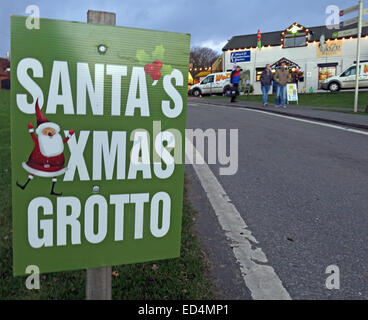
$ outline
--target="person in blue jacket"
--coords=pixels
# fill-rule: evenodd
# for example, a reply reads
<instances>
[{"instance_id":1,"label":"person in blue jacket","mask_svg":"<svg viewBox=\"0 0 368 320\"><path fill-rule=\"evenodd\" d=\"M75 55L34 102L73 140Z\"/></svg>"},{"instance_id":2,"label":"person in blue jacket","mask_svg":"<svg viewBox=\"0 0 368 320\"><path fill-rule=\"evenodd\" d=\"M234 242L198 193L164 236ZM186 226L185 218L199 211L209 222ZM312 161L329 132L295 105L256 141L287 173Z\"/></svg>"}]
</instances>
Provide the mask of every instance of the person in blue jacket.
<instances>
[{"instance_id":1,"label":"person in blue jacket","mask_svg":"<svg viewBox=\"0 0 368 320\"><path fill-rule=\"evenodd\" d=\"M231 88L232 95L231 96L231 102L235 102L236 98L236 97L238 94L238 89L241 78L240 77L240 72L241 70L240 66L236 66L236 69L232 71L230 78Z\"/></svg>"}]
</instances>

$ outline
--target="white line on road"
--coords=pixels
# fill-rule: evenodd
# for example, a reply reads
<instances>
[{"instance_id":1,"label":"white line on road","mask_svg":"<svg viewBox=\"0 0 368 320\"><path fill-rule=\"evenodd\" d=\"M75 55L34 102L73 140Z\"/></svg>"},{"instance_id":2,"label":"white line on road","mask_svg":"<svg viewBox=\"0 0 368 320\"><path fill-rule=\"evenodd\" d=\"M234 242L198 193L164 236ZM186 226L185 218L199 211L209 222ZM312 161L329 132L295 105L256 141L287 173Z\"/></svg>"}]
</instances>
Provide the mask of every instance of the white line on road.
<instances>
[{"instance_id":1,"label":"white line on road","mask_svg":"<svg viewBox=\"0 0 368 320\"><path fill-rule=\"evenodd\" d=\"M318 125L332 128L345 131L364 135L368 135L368 132L363 130L355 129L350 128L342 126L329 124L327 123L304 119L292 117L292 116L277 114L265 111L259 110L250 109L238 107L231 107L235 109L247 111L256 112L278 117L283 118L289 119L302 122ZM219 105L215 105L213 104L210 106L214 106L220 108L224 108L229 109L229 107ZM188 105L196 105L194 104L188 103L190 104ZM206 105L206 103L202 104L200 105Z\"/></svg>"},{"instance_id":2,"label":"white line on road","mask_svg":"<svg viewBox=\"0 0 368 320\"><path fill-rule=\"evenodd\" d=\"M194 146L190 140L186 138L187 149L194 150L196 157L196 161L192 164L202 186L206 193L221 226L225 233L226 237L230 240L232 249L236 259L240 266L240 270L246 285L250 291L253 299L258 300L291 300L290 296L272 267L267 265L268 261L266 256L260 247L257 246L258 242L254 237L238 211L209 167L203 160L202 156ZM195 164L197 163L205 163L203 164Z\"/></svg>"}]
</instances>

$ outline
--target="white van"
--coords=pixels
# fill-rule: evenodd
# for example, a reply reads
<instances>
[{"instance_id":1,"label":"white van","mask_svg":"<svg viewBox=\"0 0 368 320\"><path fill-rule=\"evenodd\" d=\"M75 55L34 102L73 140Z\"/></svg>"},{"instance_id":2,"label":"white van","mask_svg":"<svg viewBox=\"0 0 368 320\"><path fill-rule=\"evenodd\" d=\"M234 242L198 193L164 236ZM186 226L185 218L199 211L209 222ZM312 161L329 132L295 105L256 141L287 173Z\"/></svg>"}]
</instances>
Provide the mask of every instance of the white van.
<instances>
[{"instance_id":1,"label":"white van","mask_svg":"<svg viewBox=\"0 0 368 320\"><path fill-rule=\"evenodd\" d=\"M230 86L230 78L231 72L222 72L218 73L214 73L210 74L199 83L194 85L190 87L189 94L197 97L201 95L220 94L225 93Z\"/></svg>"},{"instance_id":2,"label":"white van","mask_svg":"<svg viewBox=\"0 0 368 320\"><path fill-rule=\"evenodd\" d=\"M342 89L350 89L355 88L356 74L356 63L348 68L338 76L334 76L327 79L322 82L322 89L331 91L332 92L336 92ZM360 63L359 74L359 88L368 88L368 63L364 62Z\"/></svg>"}]
</instances>

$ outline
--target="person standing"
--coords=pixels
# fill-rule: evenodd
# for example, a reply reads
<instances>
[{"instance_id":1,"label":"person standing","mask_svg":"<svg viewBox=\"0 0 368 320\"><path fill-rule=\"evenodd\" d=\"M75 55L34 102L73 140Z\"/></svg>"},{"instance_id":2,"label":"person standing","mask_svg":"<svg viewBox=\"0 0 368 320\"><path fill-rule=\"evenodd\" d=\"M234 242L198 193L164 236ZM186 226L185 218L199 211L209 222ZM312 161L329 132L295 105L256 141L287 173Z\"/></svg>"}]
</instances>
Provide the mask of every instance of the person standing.
<instances>
[{"instance_id":1,"label":"person standing","mask_svg":"<svg viewBox=\"0 0 368 320\"><path fill-rule=\"evenodd\" d=\"M278 107L280 106L280 101L283 108L286 108L286 103L287 85L289 77L289 72L286 68L286 63L282 61L281 68L277 70L275 75L275 79L277 83L276 104L275 106Z\"/></svg>"},{"instance_id":2,"label":"person standing","mask_svg":"<svg viewBox=\"0 0 368 320\"><path fill-rule=\"evenodd\" d=\"M231 102L235 102L236 98L236 97L238 94L238 90L239 84L241 80L240 73L241 69L240 66L236 66L236 69L232 71L230 78L231 90L232 95L231 96Z\"/></svg>"},{"instance_id":3,"label":"person standing","mask_svg":"<svg viewBox=\"0 0 368 320\"><path fill-rule=\"evenodd\" d=\"M263 105L266 106L267 104L268 99L268 95L273 79L273 75L269 64L267 64L260 77L262 93L263 95Z\"/></svg>"}]
</instances>

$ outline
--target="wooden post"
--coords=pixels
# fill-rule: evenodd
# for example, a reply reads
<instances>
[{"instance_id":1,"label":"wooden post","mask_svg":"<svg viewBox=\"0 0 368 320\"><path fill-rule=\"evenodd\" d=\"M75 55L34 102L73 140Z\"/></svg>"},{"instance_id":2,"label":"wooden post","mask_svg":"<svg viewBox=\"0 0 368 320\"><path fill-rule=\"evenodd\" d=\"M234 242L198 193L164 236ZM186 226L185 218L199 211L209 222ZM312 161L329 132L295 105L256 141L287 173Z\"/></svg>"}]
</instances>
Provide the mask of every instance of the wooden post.
<instances>
[{"instance_id":1,"label":"wooden post","mask_svg":"<svg viewBox=\"0 0 368 320\"><path fill-rule=\"evenodd\" d=\"M112 276L111 275L112 271L111 267L103 267L99 268L95 268L87 269L86 276L86 300L111 300L111 280Z\"/></svg>"},{"instance_id":2,"label":"wooden post","mask_svg":"<svg viewBox=\"0 0 368 320\"><path fill-rule=\"evenodd\" d=\"M116 15L115 13L107 12L100 11L88 10L87 15L87 23L93 23L100 24L116 26Z\"/></svg>"},{"instance_id":3,"label":"wooden post","mask_svg":"<svg viewBox=\"0 0 368 320\"><path fill-rule=\"evenodd\" d=\"M87 269L86 276L86 300L111 300L111 291L112 267L102 267L100 268L95 268ZM116 13L104 12L100 11L88 10L87 15L87 23L92 23L110 25L116 25Z\"/></svg>"}]
</instances>

